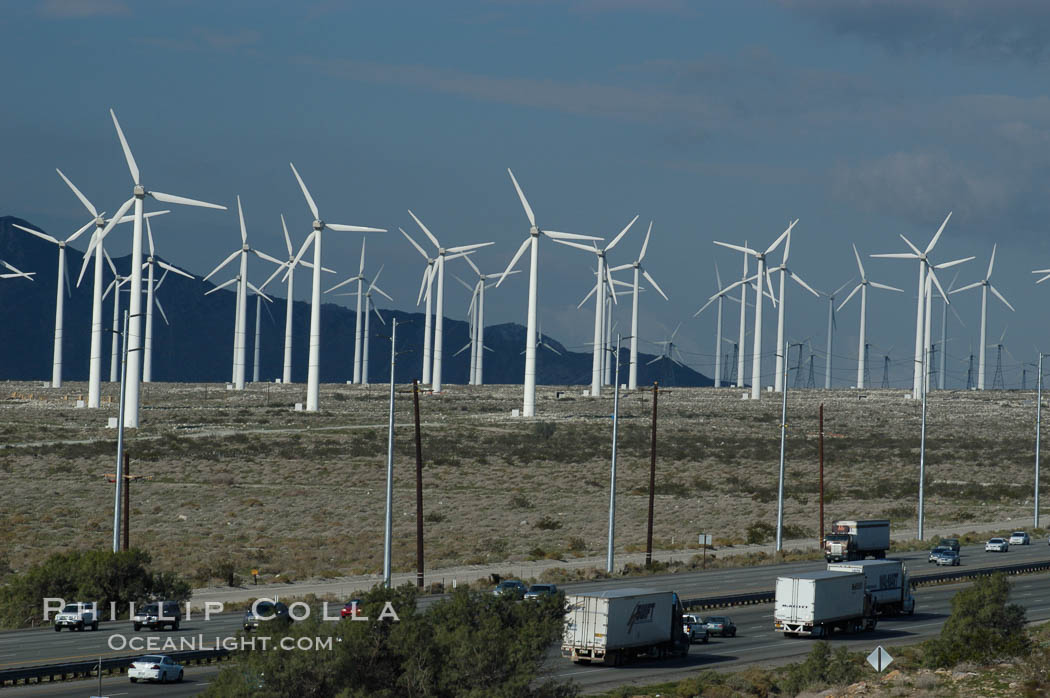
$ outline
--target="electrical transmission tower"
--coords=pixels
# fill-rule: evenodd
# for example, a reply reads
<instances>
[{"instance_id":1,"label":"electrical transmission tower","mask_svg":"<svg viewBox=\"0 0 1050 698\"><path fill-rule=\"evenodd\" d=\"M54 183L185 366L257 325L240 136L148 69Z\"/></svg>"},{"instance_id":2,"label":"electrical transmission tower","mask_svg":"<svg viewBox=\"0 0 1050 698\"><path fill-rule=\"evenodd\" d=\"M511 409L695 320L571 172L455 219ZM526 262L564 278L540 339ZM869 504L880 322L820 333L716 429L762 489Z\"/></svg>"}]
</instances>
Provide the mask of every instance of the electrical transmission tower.
<instances>
[{"instance_id":1,"label":"electrical transmission tower","mask_svg":"<svg viewBox=\"0 0 1050 698\"><path fill-rule=\"evenodd\" d=\"M798 346L798 358L794 372L794 381L793 388L798 389L802 387L802 377L803 349L803 343L791 344L790 346Z\"/></svg>"},{"instance_id":2,"label":"electrical transmission tower","mask_svg":"<svg viewBox=\"0 0 1050 698\"><path fill-rule=\"evenodd\" d=\"M865 386L872 386L868 359L870 354L869 351L871 344L867 342L864 347L864 354L863 361Z\"/></svg>"},{"instance_id":3,"label":"electrical transmission tower","mask_svg":"<svg viewBox=\"0 0 1050 698\"><path fill-rule=\"evenodd\" d=\"M973 355L972 352L969 356L969 361L968 365L966 389L970 390L974 387L973 374Z\"/></svg>"},{"instance_id":4,"label":"electrical transmission tower","mask_svg":"<svg viewBox=\"0 0 1050 698\"><path fill-rule=\"evenodd\" d=\"M884 358L884 365L882 381L881 387L884 389L888 389L890 387L889 380L889 376L890 358L887 354Z\"/></svg>"},{"instance_id":5,"label":"electrical transmission tower","mask_svg":"<svg viewBox=\"0 0 1050 698\"><path fill-rule=\"evenodd\" d=\"M1004 385L1002 367L1002 355L1003 345L999 344L997 347L997 359L996 368L993 380L992 387L993 390L1000 389L1000 390L1004 389Z\"/></svg>"},{"instance_id":6,"label":"electrical transmission tower","mask_svg":"<svg viewBox=\"0 0 1050 698\"><path fill-rule=\"evenodd\" d=\"M815 388L814 358L814 356L811 352L809 359L809 367L807 384L806 388Z\"/></svg>"},{"instance_id":7,"label":"electrical transmission tower","mask_svg":"<svg viewBox=\"0 0 1050 698\"><path fill-rule=\"evenodd\" d=\"M928 374L928 383L931 387L936 383L936 379L938 375L938 370L937 353L940 348L938 344L935 343L931 345L929 364L927 368Z\"/></svg>"}]
</instances>

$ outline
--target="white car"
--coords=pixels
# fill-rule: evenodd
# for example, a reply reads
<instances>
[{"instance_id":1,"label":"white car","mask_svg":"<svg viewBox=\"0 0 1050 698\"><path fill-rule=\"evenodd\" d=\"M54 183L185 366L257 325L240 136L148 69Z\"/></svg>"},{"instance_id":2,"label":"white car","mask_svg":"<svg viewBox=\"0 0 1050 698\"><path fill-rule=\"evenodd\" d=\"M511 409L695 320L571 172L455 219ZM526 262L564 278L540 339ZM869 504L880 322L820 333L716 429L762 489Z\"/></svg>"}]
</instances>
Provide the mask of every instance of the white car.
<instances>
[{"instance_id":1,"label":"white car","mask_svg":"<svg viewBox=\"0 0 1050 698\"><path fill-rule=\"evenodd\" d=\"M145 681L156 681L164 683L171 681L183 681L183 667L172 660L168 655L146 655L134 661L129 667L128 674L130 681L134 683L141 679Z\"/></svg>"},{"instance_id":2,"label":"white car","mask_svg":"<svg viewBox=\"0 0 1050 698\"><path fill-rule=\"evenodd\" d=\"M700 642L707 643L709 639L709 633L705 625L699 617L687 614L682 616L683 626L683 632L689 639L690 643Z\"/></svg>"},{"instance_id":3,"label":"white car","mask_svg":"<svg viewBox=\"0 0 1050 698\"><path fill-rule=\"evenodd\" d=\"M64 627L74 630L83 630L89 626L93 631L98 631L98 622L93 605L85 603L67 603L54 618L54 629L57 633Z\"/></svg>"},{"instance_id":4,"label":"white car","mask_svg":"<svg viewBox=\"0 0 1050 698\"><path fill-rule=\"evenodd\" d=\"M985 546L985 552L1007 552L1009 549L1009 543L1006 539L1000 538L993 538L988 540Z\"/></svg>"},{"instance_id":5,"label":"white car","mask_svg":"<svg viewBox=\"0 0 1050 698\"><path fill-rule=\"evenodd\" d=\"M1007 542L1012 545L1029 545L1031 541L1028 533L1023 531L1016 531L1011 534Z\"/></svg>"}]
</instances>

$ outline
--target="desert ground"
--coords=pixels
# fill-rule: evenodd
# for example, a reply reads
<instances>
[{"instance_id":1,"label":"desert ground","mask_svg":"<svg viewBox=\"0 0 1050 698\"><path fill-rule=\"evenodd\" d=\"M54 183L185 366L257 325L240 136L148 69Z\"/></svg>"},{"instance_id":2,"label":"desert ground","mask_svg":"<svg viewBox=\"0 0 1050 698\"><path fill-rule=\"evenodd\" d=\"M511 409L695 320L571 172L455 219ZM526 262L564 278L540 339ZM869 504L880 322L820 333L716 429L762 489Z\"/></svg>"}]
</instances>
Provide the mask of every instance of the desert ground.
<instances>
[{"instance_id":1,"label":"desert ground","mask_svg":"<svg viewBox=\"0 0 1050 698\"><path fill-rule=\"evenodd\" d=\"M143 384L141 427L125 434L132 475L147 476L131 487L131 543L150 550L159 568L178 571L199 586L209 583L231 561L241 577L260 569L260 580L294 580L379 572L382 568L387 431L388 385L322 385L320 413L296 412L294 403L306 401L303 385L253 384L240 393L220 384L152 384ZM539 386L535 420L511 416L521 405L521 386L447 386L443 394L420 393L427 567L597 555L604 552L607 534L613 401L611 388L599 399L584 397L582 387ZM60 550L111 546L114 486L104 476L115 472L116 431L106 425L117 413L117 385L104 383L104 406L93 411L75 406L87 394L84 382L52 389L39 382L0 382L0 565L15 572ZM654 546L660 549L697 549L697 533L713 533L716 545L768 541L774 533L780 445L780 395L765 394L760 401L742 400L742 388L660 388ZM785 507L786 537L818 536L818 405L825 404L825 519L889 517L897 531L916 527L921 405L902 390L788 390ZM1030 527L1034 483L1035 399L1034 392L931 392L927 411L926 525L958 525L960 533L981 522L1013 520ZM622 552L645 549L652 391L621 393L618 446L617 545ZM396 386L396 409L393 569L407 572L415 567L415 460L412 385Z\"/></svg>"}]
</instances>

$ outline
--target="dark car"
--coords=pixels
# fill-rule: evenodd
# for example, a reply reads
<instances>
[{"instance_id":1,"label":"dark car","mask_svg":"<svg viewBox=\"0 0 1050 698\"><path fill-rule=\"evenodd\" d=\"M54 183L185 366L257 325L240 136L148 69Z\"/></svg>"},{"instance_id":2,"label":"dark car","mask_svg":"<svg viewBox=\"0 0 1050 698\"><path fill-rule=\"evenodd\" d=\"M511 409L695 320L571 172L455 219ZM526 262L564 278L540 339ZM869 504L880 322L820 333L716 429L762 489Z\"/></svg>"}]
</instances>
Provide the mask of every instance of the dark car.
<instances>
[{"instance_id":1,"label":"dark car","mask_svg":"<svg viewBox=\"0 0 1050 698\"><path fill-rule=\"evenodd\" d=\"M945 538L940 540L938 544L939 547L947 547L951 549L955 552L961 554L961 548L959 540L955 538Z\"/></svg>"},{"instance_id":2,"label":"dark car","mask_svg":"<svg viewBox=\"0 0 1050 698\"><path fill-rule=\"evenodd\" d=\"M345 604L340 613L342 619L344 619L352 616L356 617L362 614L361 608L362 602L360 599L352 599Z\"/></svg>"},{"instance_id":3,"label":"dark car","mask_svg":"<svg viewBox=\"0 0 1050 698\"><path fill-rule=\"evenodd\" d=\"M173 630L178 630L182 617L180 605L174 601L149 602L140 608L132 618L133 630L138 631L143 627L155 630L168 626Z\"/></svg>"},{"instance_id":4,"label":"dark car","mask_svg":"<svg viewBox=\"0 0 1050 698\"><path fill-rule=\"evenodd\" d=\"M555 596L558 594L557 586L553 584L533 584L524 596L525 599L534 600L539 600L546 597Z\"/></svg>"},{"instance_id":5,"label":"dark car","mask_svg":"<svg viewBox=\"0 0 1050 698\"><path fill-rule=\"evenodd\" d=\"M274 602L267 600L262 600L255 604L256 613L250 608L244 612L243 625L244 630L248 632L258 629L261 622L271 622L275 621L279 622L288 623L292 620L287 606L281 602Z\"/></svg>"},{"instance_id":6,"label":"dark car","mask_svg":"<svg viewBox=\"0 0 1050 698\"><path fill-rule=\"evenodd\" d=\"M514 597L518 599L523 599L528 590L527 586L522 582L518 580L502 580L493 591L494 596L501 596L505 595Z\"/></svg>"},{"instance_id":7,"label":"dark car","mask_svg":"<svg viewBox=\"0 0 1050 698\"><path fill-rule=\"evenodd\" d=\"M737 628L730 618L725 616L710 616L705 619L705 624L708 631L712 636L716 634L725 637L735 637Z\"/></svg>"}]
</instances>

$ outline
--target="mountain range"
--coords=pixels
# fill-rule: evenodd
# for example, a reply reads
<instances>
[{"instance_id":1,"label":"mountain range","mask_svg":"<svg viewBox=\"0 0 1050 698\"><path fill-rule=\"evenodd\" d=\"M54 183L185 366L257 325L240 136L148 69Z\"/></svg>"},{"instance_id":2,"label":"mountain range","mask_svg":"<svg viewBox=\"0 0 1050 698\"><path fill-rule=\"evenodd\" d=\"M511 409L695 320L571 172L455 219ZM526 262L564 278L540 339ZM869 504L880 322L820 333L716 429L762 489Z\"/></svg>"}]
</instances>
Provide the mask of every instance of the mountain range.
<instances>
[{"instance_id":1,"label":"mountain range","mask_svg":"<svg viewBox=\"0 0 1050 698\"><path fill-rule=\"evenodd\" d=\"M34 281L18 278L0 280L0 380L49 380L51 375L58 252L56 246L13 227L13 223L40 230L30 222L13 216L0 217L0 257L24 272L35 272ZM225 382L231 380L235 292L226 289L204 296L215 284L170 274L157 294L171 325L167 325L155 311L153 329L153 380L163 382ZM390 318L398 318L396 380L403 383L420 377L425 317L422 313L383 309L384 325L373 316L370 324L369 381L389 381ZM356 311L327 302L322 307L321 382L344 382L352 377ZM64 309L63 379L87 380L91 314L91 270L78 288L72 288ZM484 376L484 383L517 384L523 383L525 327L514 323L486 326ZM550 385L590 385L592 354L568 351L559 341L545 335L542 340L561 355L541 345L537 353L537 383ZM260 380L271 381L280 376L283 364L285 300L274 297L273 305L264 303L261 326ZM639 352L638 382L641 386L659 380L662 385L712 386L712 379L666 358L647 365L656 356ZM444 383L467 383L470 351L452 355L469 342L468 323L445 317ZM293 302L293 382L305 382L309 327L309 303ZM248 296L246 374L251 379L255 329L255 296ZM80 250L66 247L70 278L75 283L84 256ZM110 332L103 339L103 379L109 378ZM102 324L108 331L112 326L112 294L105 299ZM120 273L129 273L129 255L112 260ZM628 350L622 349L621 382L626 383ZM77 240L85 248L90 231ZM113 278L107 268L103 282L108 285ZM311 271L301 269L299 278L308 279ZM126 292L120 302L126 308Z\"/></svg>"}]
</instances>

